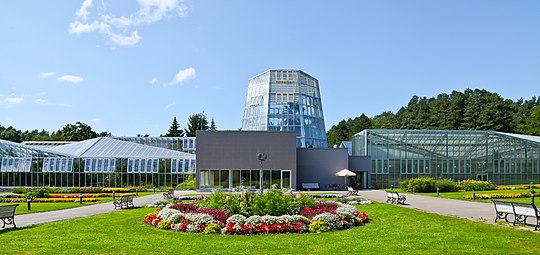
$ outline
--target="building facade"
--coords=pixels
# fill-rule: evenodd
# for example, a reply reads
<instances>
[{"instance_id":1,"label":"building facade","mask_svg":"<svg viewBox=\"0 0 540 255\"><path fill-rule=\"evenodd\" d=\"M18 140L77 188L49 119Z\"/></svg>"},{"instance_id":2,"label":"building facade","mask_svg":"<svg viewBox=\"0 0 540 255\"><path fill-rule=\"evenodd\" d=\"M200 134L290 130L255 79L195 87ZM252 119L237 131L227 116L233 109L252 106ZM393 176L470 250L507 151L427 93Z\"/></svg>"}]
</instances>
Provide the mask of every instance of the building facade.
<instances>
[{"instance_id":1,"label":"building facade","mask_svg":"<svg viewBox=\"0 0 540 255\"><path fill-rule=\"evenodd\" d=\"M199 131L197 135L197 158L196 175L197 189L231 189L241 187L256 189L260 189L260 170L263 169L263 188L271 187L296 189L297 164L296 159L296 136L294 132L244 131ZM261 163L257 156L260 152L267 155L266 159Z\"/></svg>"},{"instance_id":2,"label":"building facade","mask_svg":"<svg viewBox=\"0 0 540 255\"><path fill-rule=\"evenodd\" d=\"M0 140L0 187L33 187L40 186L63 187L105 187L150 186L158 187L169 186L174 186L183 181L186 175L195 173L196 158L194 154L183 151L184 145L188 151L195 151L189 145L194 143L195 138L164 138L160 137L146 138L119 139L106 137L101 137L78 142L29 142L21 144Z\"/></svg>"},{"instance_id":3,"label":"building facade","mask_svg":"<svg viewBox=\"0 0 540 255\"><path fill-rule=\"evenodd\" d=\"M353 136L353 156L367 156L371 158L371 186L376 187L384 187L397 186L403 179L426 176L456 180L472 179L477 180L489 180L496 184L526 184L532 182L536 183L540 182L540 137L488 131L458 130L374 130L370 129L361 132Z\"/></svg>"},{"instance_id":4,"label":"building facade","mask_svg":"<svg viewBox=\"0 0 540 255\"><path fill-rule=\"evenodd\" d=\"M241 130L246 131L254 130L263 131L295 131L297 140L296 145L297 148L324 148L328 147L324 122L324 118L318 80L307 74L299 70L269 70L254 77L249 80Z\"/></svg>"}]
</instances>

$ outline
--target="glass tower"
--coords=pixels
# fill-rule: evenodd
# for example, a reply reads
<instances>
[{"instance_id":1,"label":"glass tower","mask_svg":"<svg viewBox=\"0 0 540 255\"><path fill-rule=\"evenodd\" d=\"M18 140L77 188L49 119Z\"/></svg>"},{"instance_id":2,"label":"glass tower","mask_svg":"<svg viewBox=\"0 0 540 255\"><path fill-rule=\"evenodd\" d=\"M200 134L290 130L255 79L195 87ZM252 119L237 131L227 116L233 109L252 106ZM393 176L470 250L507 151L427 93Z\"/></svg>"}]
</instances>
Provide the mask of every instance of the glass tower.
<instances>
[{"instance_id":1,"label":"glass tower","mask_svg":"<svg viewBox=\"0 0 540 255\"><path fill-rule=\"evenodd\" d=\"M244 112L242 126L241 130L295 131L297 139L297 148L324 148L328 147L326 136L321 98L319 88L318 80L307 74L299 70L269 70L250 79L248 87Z\"/></svg>"}]
</instances>

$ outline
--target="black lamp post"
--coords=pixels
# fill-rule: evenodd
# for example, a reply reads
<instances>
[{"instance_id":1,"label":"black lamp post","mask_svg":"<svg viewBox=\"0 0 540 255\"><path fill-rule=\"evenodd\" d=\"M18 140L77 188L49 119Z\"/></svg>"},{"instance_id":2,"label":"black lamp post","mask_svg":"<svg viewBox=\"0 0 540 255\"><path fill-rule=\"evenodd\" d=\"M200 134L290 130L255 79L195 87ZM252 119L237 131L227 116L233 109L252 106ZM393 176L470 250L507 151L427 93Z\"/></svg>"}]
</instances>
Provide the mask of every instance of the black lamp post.
<instances>
[{"instance_id":1,"label":"black lamp post","mask_svg":"<svg viewBox=\"0 0 540 255\"><path fill-rule=\"evenodd\" d=\"M262 195L263 193L263 163L267 158L267 154L265 153L257 153L257 157L260 162L261 166L260 167L260 191Z\"/></svg>"}]
</instances>

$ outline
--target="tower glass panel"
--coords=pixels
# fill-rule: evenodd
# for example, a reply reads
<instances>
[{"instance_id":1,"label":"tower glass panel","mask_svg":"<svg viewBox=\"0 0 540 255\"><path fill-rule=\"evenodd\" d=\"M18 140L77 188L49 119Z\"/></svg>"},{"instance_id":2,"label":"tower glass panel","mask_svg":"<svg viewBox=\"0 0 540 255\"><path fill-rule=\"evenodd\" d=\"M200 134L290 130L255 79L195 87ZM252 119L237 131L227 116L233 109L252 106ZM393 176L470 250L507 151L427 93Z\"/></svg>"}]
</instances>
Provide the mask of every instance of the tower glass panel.
<instances>
[{"instance_id":1,"label":"tower glass panel","mask_svg":"<svg viewBox=\"0 0 540 255\"><path fill-rule=\"evenodd\" d=\"M322 148L328 147L326 136L322 106L319 88L318 80L299 70L270 70L256 76L249 80L242 126L242 130L292 131L296 132L298 148L305 148L309 147Z\"/></svg>"}]
</instances>

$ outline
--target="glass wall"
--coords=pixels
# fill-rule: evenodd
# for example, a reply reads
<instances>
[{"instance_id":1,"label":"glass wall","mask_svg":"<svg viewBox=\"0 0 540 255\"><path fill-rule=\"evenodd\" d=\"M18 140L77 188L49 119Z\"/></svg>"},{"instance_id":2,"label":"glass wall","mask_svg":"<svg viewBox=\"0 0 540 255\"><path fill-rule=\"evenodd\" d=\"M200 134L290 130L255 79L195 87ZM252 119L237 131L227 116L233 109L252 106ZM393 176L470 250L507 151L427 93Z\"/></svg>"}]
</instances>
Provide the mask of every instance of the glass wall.
<instances>
[{"instance_id":1,"label":"glass wall","mask_svg":"<svg viewBox=\"0 0 540 255\"><path fill-rule=\"evenodd\" d=\"M371 182L373 187L388 187L392 185L397 186L403 179L425 176L457 180L470 179L480 179L489 180L497 184L526 184L532 182L536 183L540 182L539 160L540 156L540 137L535 137L487 131L449 131L427 130L365 130L353 136L353 156L371 156Z\"/></svg>"},{"instance_id":2,"label":"glass wall","mask_svg":"<svg viewBox=\"0 0 540 255\"><path fill-rule=\"evenodd\" d=\"M200 189L231 189L241 187L248 189L260 189L260 170L200 170ZM291 170L277 170L265 169L263 172L263 188L291 188Z\"/></svg>"},{"instance_id":3,"label":"glass wall","mask_svg":"<svg viewBox=\"0 0 540 255\"><path fill-rule=\"evenodd\" d=\"M297 140L297 147L302 148L311 147L324 148L328 147L324 123L324 119L318 81L314 78L301 71L293 70L272 70L263 73L251 79L249 82L242 126L242 130L296 131Z\"/></svg>"}]
</instances>

